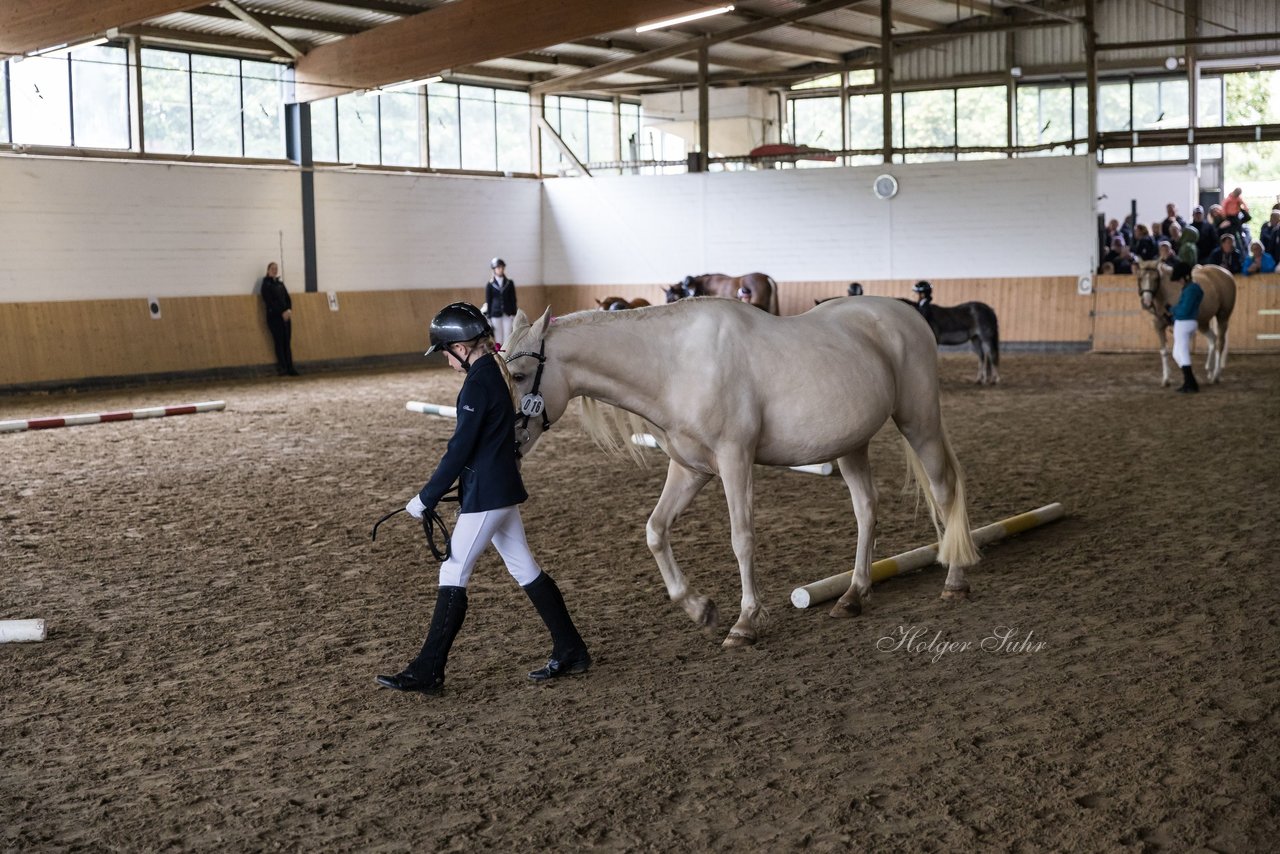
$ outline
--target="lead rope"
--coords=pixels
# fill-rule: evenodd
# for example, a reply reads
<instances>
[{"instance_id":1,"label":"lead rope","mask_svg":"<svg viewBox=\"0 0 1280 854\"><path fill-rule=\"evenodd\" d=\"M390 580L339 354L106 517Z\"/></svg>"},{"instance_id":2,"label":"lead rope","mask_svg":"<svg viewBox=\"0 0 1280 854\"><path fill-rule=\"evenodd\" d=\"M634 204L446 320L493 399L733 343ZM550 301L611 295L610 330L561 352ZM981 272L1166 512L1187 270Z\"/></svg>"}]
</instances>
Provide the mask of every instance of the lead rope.
<instances>
[{"instance_id":1,"label":"lead rope","mask_svg":"<svg viewBox=\"0 0 1280 854\"><path fill-rule=\"evenodd\" d=\"M424 511L422 522L425 537L430 550L435 558L442 562L447 561L451 556L450 530L440 515L435 509ZM377 530L381 524L399 513L408 511L402 507L383 516L375 523L371 532L371 541L376 541ZM447 502L456 502L460 500L458 496L451 496L447 495L440 500ZM440 548L437 541L438 534L444 542L444 549Z\"/></svg>"}]
</instances>

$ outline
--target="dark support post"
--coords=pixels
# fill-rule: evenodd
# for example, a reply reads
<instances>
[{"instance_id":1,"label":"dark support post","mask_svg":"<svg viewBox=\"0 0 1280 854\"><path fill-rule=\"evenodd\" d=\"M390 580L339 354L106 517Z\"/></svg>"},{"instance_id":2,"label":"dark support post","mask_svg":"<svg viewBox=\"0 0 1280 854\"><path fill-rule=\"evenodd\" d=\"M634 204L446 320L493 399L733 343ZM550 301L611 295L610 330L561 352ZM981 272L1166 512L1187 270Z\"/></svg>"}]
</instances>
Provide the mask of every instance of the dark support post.
<instances>
[{"instance_id":1,"label":"dark support post","mask_svg":"<svg viewBox=\"0 0 1280 854\"><path fill-rule=\"evenodd\" d=\"M883 150L882 155L884 164L888 165L892 163L893 143L892 114L893 67L892 28L892 0L881 0L881 82L883 97Z\"/></svg>"},{"instance_id":2,"label":"dark support post","mask_svg":"<svg viewBox=\"0 0 1280 854\"><path fill-rule=\"evenodd\" d=\"M699 158L697 171L707 171L709 154L709 137L710 133L709 120L709 94L708 71L709 50L705 40L698 50L698 152Z\"/></svg>"},{"instance_id":3,"label":"dark support post","mask_svg":"<svg viewBox=\"0 0 1280 854\"><path fill-rule=\"evenodd\" d=\"M305 292L313 293L318 291L315 216L314 167L312 149L310 103L289 103L285 109L286 139L287 158L301 167L302 195L301 203L304 259Z\"/></svg>"},{"instance_id":4,"label":"dark support post","mask_svg":"<svg viewBox=\"0 0 1280 854\"><path fill-rule=\"evenodd\" d=\"M1089 154L1096 157L1098 145L1098 112L1097 108L1098 86L1097 39L1095 9L1095 0L1086 0L1083 20L1086 56L1086 62L1088 125L1087 123L1088 144L1087 149Z\"/></svg>"}]
</instances>

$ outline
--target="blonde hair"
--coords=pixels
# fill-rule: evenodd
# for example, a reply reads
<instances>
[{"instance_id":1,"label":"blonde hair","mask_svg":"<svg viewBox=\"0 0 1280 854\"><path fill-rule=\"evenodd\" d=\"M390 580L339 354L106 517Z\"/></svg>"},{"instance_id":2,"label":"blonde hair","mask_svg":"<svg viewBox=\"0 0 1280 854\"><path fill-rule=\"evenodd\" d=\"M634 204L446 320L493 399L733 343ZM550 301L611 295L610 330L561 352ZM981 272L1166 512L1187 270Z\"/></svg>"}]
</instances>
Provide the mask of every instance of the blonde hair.
<instances>
[{"instance_id":1,"label":"blonde hair","mask_svg":"<svg viewBox=\"0 0 1280 854\"><path fill-rule=\"evenodd\" d=\"M506 363L506 358L498 349L494 338L491 334L477 339L479 345L486 348L487 352L493 353L501 374L506 385L514 407L518 410L520 405L515 386Z\"/></svg>"}]
</instances>

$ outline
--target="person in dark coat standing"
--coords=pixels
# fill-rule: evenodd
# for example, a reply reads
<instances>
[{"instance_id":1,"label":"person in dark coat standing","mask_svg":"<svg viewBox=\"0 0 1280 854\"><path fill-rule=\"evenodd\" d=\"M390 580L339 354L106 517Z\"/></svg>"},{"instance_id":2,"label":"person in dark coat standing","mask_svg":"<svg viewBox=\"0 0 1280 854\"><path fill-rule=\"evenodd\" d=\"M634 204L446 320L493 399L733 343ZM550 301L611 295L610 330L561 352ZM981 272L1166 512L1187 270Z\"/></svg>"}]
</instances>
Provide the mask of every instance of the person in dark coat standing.
<instances>
[{"instance_id":1,"label":"person in dark coat standing","mask_svg":"<svg viewBox=\"0 0 1280 854\"><path fill-rule=\"evenodd\" d=\"M267 324L273 338L279 375L299 376L294 367L291 352L291 298L279 274L278 265L273 261L268 266L260 288L262 299L265 305Z\"/></svg>"},{"instance_id":2,"label":"person in dark coat standing","mask_svg":"<svg viewBox=\"0 0 1280 854\"><path fill-rule=\"evenodd\" d=\"M377 675L378 685L400 691L439 694L443 687L447 656L467 611L467 586L476 562L492 543L512 576L521 585L552 635L553 651L545 666L528 674L529 679L540 682L587 671L593 661L572 620L556 582L538 564L528 546L519 506L527 497L518 466L513 385L503 357L497 355L492 328L478 308L463 301L443 308L431 322L429 354L444 351L453 369L467 374L456 401L457 425L445 453L425 487L404 508L417 520L433 510L455 481L459 482L460 511L449 541L449 555L440 567L437 601L425 643L417 657L396 676Z\"/></svg>"},{"instance_id":3,"label":"person in dark coat standing","mask_svg":"<svg viewBox=\"0 0 1280 854\"><path fill-rule=\"evenodd\" d=\"M485 313L493 325L495 341L500 345L507 340L511 331L513 321L517 311L517 304L515 282L505 276L505 261L495 256L490 263L492 275L485 288Z\"/></svg>"},{"instance_id":4,"label":"person in dark coat standing","mask_svg":"<svg viewBox=\"0 0 1280 854\"><path fill-rule=\"evenodd\" d=\"M1197 247L1198 263L1208 263L1208 258L1218 246L1219 238L1217 229L1210 220L1206 218L1203 206L1198 205L1193 208L1193 218L1192 223L1198 231Z\"/></svg>"}]
</instances>

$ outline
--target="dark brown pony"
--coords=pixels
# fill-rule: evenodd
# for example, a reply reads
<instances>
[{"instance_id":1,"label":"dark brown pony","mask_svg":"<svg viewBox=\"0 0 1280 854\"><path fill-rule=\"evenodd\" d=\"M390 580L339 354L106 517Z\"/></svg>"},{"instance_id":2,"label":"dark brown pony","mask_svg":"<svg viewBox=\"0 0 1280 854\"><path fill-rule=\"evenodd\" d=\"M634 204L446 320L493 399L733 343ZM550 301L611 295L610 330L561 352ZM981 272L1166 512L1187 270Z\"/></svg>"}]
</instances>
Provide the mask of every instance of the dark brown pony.
<instances>
[{"instance_id":1,"label":"dark brown pony","mask_svg":"<svg viewBox=\"0 0 1280 854\"><path fill-rule=\"evenodd\" d=\"M600 300L596 300L600 310L609 311L613 311L630 309L642 307L650 305L649 301L642 298L636 298L632 300L628 300L622 297L614 296L610 296Z\"/></svg>"},{"instance_id":2,"label":"dark brown pony","mask_svg":"<svg viewBox=\"0 0 1280 854\"><path fill-rule=\"evenodd\" d=\"M750 303L775 315L779 314L777 294L777 283L767 274L755 272L734 278L723 274L705 274L698 276L688 276L680 283L664 290L668 303L692 296L714 296L738 299L740 290L745 289L750 293Z\"/></svg>"}]
</instances>

